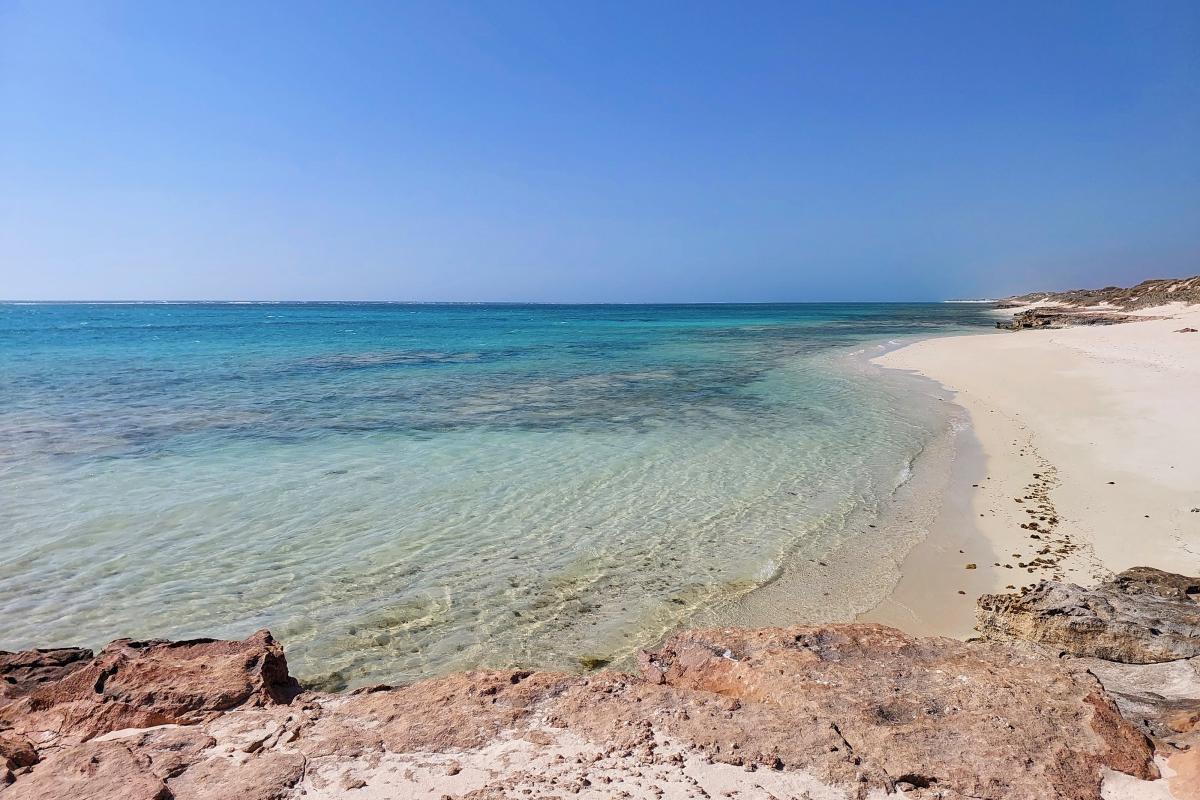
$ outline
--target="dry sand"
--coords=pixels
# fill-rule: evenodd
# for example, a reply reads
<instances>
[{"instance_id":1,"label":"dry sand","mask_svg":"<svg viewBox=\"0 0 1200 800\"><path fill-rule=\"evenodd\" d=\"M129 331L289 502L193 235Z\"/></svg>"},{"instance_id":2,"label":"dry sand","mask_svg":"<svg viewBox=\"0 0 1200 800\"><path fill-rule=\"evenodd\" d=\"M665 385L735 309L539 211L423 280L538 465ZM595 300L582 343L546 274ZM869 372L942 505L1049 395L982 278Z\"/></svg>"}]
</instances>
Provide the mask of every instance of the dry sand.
<instances>
[{"instance_id":1,"label":"dry sand","mask_svg":"<svg viewBox=\"0 0 1200 800\"><path fill-rule=\"evenodd\" d=\"M1200 328L1200 306L1168 306L1137 312L1148 320L1120 325L970 335L923 340L875 359L881 366L914 371L942 384L969 413L973 436L966 436L948 497L926 539L911 551L901 567L902 577L889 598L861 618L891 624L913 633L970 636L976 596L1058 575L1082 584L1138 564L1189 574L1200 574L1200 510L1200 458L1200 333L1177 333L1182 327ZM1023 567L1046 549L1052 564ZM1020 527L1042 519L1039 524L1038 532Z\"/></svg>"}]
</instances>

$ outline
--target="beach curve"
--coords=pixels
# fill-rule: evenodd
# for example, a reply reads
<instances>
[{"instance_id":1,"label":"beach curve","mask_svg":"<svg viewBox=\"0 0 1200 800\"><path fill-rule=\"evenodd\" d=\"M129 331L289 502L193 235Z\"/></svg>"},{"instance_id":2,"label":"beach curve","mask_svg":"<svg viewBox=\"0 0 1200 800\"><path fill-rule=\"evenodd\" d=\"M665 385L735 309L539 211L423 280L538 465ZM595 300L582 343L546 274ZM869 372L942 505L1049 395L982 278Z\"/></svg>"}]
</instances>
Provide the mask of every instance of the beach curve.
<instances>
[{"instance_id":1,"label":"beach curve","mask_svg":"<svg viewBox=\"0 0 1200 800\"><path fill-rule=\"evenodd\" d=\"M918 374L942 385L969 416L972 435L960 437L961 459L928 537L912 549L901 566L901 578L887 599L859 619L895 624L915 633L970 636L976 596L1027 585L1051 573L1076 582L1093 582L1138 563L1186 572L1200 567L1200 549L1191 544L1200 523L1200 427L1194 400L1200 393L1200 337L1183 331L1200 326L1200 308L1174 304L1134 311L1144 320L1117 325L941 337L922 340L872 359L880 366ZM972 448L979 448L983 474L976 477L968 466Z\"/></svg>"}]
</instances>

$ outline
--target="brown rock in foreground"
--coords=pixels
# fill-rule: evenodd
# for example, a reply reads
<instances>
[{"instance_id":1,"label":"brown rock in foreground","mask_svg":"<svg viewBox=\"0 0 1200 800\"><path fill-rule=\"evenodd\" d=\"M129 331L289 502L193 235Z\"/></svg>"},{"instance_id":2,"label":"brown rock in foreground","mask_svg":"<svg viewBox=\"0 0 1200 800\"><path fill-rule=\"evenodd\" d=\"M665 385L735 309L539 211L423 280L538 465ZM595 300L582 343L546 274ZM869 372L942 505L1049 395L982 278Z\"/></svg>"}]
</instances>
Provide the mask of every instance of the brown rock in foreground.
<instances>
[{"instance_id":1,"label":"brown rock in foreground","mask_svg":"<svg viewBox=\"0 0 1200 800\"><path fill-rule=\"evenodd\" d=\"M1089 657L1131 664L1146 664L1200 656L1200 605L1195 601L1200 592L1200 580L1140 566L1121 573L1109 582L1090 588L1045 580L1024 594L983 595L977 603L977 629L985 638L1002 641L1014 639L1038 643L1075 657Z\"/></svg>"},{"instance_id":2,"label":"brown rock in foreground","mask_svg":"<svg viewBox=\"0 0 1200 800\"><path fill-rule=\"evenodd\" d=\"M1102 768L1148 778L1156 776L1148 740L1122 717L1094 676L1035 653L939 638L917 639L880 625L836 625L755 630L725 629L682 633L642 660L645 678L616 673L587 676L507 671L460 674L407 686L328 695L295 692L279 647L264 631L243 642L115 643L86 665L0 708L0 737L25 741L3 800L53 797L200 800L211 798L459 797L607 797L718 796L733 789L748 797L864 797L906 789L911 797L1099 799Z\"/></svg>"},{"instance_id":3,"label":"brown rock in foreground","mask_svg":"<svg viewBox=\"0 0 1200 800\"><path fill-rule=\"evenodd\" d=\"M1124 717L1139 726L1154 741L1157 754L1167 762L1171 797L1200 799L1200 643L1200 579L1139 566L1121 573L1106 583L1088 589L1061 583L1043 583L1025 595L983 596L978 603L979 629L993 640L1032 641L1096 676L1117 704Z\"/></svg>"},{"instance_id":4,"label":"brown rock in foreground","mask_svg":"<svg viewBox=\"0 0 1200 800\"><path fill-rule=\"evenodd\" d=\"M81 664L73 658L57 679L45 677L13 697L0 700L0 735L25 738L40 749L78 743L115 730L169 724L191 724L240 706L290 702L301 690L288 673L283 651L267 631L260 631L243 641L198 640L177 642L116 640L97 656Z\"/></svg>"},{"instance_id":5,"label":"brown rock in foreground","mask_svg":"<svg viewBox=\"0 0 1200 800\"><path fill-rule=\"evenodd\" d=\"M1081 670L1069 671L1039 655L1020 652L985 643L967 643L941 638L914 639L883 625L849 625L806 628L688 632L673 638L661 651L645 660L644 673L673 687L713 692L748 704L764 704L779 710L804 733L809 719L813 735L825 726L837 734L863 776L886 787L889 781L948 789L972 797L1037 797L1051 786L1062 797L1091 797L1099 791L1099 768L1105 766L1141 777L1154 777L1147 740L1121 717L1094 677ZM827 756L826 774L834 774L837 760Z\"/></svg>"},{"instance_id":6,"label":"brown rock in foreground","mask_svg":"<svg viewBox=\"0 0 1200 800\"><path fill-rule=\"evenodd\" d=\"M28 694L42 684L57 681L73 671L90 663L93 657L93 651L84 648L31 649L15 653L0 651L0 707L11 699Z\"/></svg>"}]
</instances>

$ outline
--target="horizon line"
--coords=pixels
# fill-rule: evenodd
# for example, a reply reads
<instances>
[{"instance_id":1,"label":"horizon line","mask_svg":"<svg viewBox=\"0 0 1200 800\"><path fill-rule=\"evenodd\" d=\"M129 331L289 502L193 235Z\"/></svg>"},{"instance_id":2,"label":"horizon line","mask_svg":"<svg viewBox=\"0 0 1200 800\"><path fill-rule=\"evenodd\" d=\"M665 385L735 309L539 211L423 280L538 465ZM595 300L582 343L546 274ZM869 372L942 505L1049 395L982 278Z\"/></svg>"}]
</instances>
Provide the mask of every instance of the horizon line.
<instances>
[{"instance_id":1,"label":"horizon line","mask_svg":"<svg viewBox=\"0 0 1200 800\"><path fill-rule=\"evenodd\" d=\"M73 299L30 300L26 299L0 299L0 305L194 305L202 304L223 305L266 305L311 304L345 305L352 304L403 305L535 305L558 306L642 306L665 305L793 305L816 304L828 305L899 304L980 304L997 302L1000 298L947 298L943 299L901 300L808 300L698 301L557 301L513 300L367 300L345 299L327 300L305 299L269 299L247 300L199 299L176 300L136 299L103 300Z\"/></svg>"}]
</instances>

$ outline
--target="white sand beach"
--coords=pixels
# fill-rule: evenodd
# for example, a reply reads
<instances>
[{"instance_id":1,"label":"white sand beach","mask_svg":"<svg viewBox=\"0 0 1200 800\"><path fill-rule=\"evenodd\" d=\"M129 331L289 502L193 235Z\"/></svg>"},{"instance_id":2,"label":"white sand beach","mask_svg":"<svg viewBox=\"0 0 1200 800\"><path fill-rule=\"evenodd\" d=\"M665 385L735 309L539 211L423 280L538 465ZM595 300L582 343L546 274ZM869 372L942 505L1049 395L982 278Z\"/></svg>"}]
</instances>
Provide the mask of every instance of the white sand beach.
<instances>
[{"instance_id":1,"label":"white sand beach","mask_svg":"<svg viewBox=\"0 0 1200 800\"><path fill-rule=\"evenodd\" d=\"M882 366L916 372L942 384L969 413L975 439L962 446L983 448L983 475L967 474L968 457L954 480L937 523L903 563L902 578L889 598L862 618L896 625L913 633L970 636L976 596L1058 575L1085 584L1111 573L1141 564L1192 575L1200 571L1200 340L1200 333L1180 333L1183 328L1200 328L1200 307L1176 305L1135 312L1147 320L1110 326L1004 332L923 340L877 358ZM1030 492L1043 491L1050 517L1058 521L1051 536L1028 530ZM1031 572L1026 566L1049 541L1060 562Z\"/></svg>"}]
</instances>

